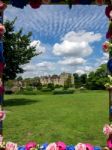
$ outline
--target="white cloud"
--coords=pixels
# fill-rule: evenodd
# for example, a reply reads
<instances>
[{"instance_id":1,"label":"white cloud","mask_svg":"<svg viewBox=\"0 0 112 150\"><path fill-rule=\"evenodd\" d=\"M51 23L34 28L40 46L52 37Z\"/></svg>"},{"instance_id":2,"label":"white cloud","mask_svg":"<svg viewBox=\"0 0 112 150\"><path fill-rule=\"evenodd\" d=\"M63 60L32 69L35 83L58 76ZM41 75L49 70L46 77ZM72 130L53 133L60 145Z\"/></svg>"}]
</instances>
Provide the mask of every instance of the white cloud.
<instances>
[{"instance_id":1,"label":"white cloud","mask_svg":"<svg viewBox=\"0 0 112 150\"><path fill-rule=\"evenodd\" d=\"M103 57L100 59L99 57L99 60L100 64L104 64L107 63L108 59L109 61L109 54L107 53L103 53Z\"/></svg>"},{"instance_id":2,"label":"white cloud","mask_svg":"<svg viewBox=\"0 0 112 150\"><path fill-rule=\"evenodd\" d=\"M39 67L39 70L43 71L47 71L47 72L51 71L55 69L54 67L54 63L45 61L37 64L36 63L37 70Z\"/></svg>"},{"instance_id":3,"label":"white cloud","mask_svg":"<svg viewBox=\"0 0 112 150\"><path fill-rule=\"evenodd\" d=\"M80 75L84 74L86 72L83 70L77 69L79 70L77 70L74 72Z\"/></svg>"},{"instance_id":4,"label":"white cloud","mask_svg":"<svg viewBox=\"0 0 112 150\"><path fill-rule=\"evenodd\" d=\"M36 70L36 65L34 65L30 63L26 64L21 67L26 71L31 72L35 70Z\"/></svg>"},{"instance_id":5,"label":"white cloud","mask_svg":"<svg viewBox=\"0 0 112 150\"><path fill-rule=\"evenodd\" d=\"M31 77L43 75L47 75L52 73L55 69L55 64L51 62L43 61L44 62L36 63L37 64L29 63L27 64L22 66L22 67L25 71L23 75L23 77L27 78L25 77Z\"/></svg>"},{"instance_id":6,"label":"white cloud","mask_svg":"<svg viewBox=\"0 0 112 150\"><path fill-rule=\"evenodd\" d=\"M89 56L92 52L93 50L90 44L91 43L101 40L101 34L96 34L92 32L88 32L82 31L84 32L79 32L77 33L72 31L72 32L67 33L62 39L62 42L60 43L56 43L53 47L53 52L55 55L62 56L67 56L65 57L69 56L80 57L84 57Z\"/></svg>"},{"instance_id":7,"label":"white cloud","mask_svg":"<svg viewBox=\"0 0 112 150\"><path fill-rule=\"evenodd\" d=\"M30 47L35 47L36 48L36 52L37 54L41 53L45 53L46 49L43 45L42 47L42 43L38 40L35 40L30 43Z\"/></svg>"},{"instance_id":8,"label":"white cloud","mask_svg":"<svg viewBox=\"0 0 112 150\"><path fill-rule=\"evenodd\" d=\"M69 57L67 58L65 57L64 59L59 61L58 63L64 65L70 65L71 66L84 64L84 63L87 61L82 58Z\"/></svg>"},{"instance_id":9,"label":"white cloud","mask_svg":"<svg viewBox=\"0 0 112 150\"><path fill-rule=\"evenodd\" d=\"M101 65L104 64L106 64L108 62L109 58L109 54L107 53L103 53L103 56L99 58L96 59L96 63L95 64L96 68Z\"/></svg>"},{"instance_id":10,"label":"white cloud","mask_svg":"<svg viewBox=\"0 0 112 150\"><path fill-rule=\"evenodd\" d=\"M101 38L102 37L100 33L94 34L94 32L88 32L82 31L78 32L70 31L72 32L68 32L62 39L62 41L67 40L67 41L76 42L80 42L85 41L89 43L92 42L99 41Z\"/></svg>"}]
</instances>

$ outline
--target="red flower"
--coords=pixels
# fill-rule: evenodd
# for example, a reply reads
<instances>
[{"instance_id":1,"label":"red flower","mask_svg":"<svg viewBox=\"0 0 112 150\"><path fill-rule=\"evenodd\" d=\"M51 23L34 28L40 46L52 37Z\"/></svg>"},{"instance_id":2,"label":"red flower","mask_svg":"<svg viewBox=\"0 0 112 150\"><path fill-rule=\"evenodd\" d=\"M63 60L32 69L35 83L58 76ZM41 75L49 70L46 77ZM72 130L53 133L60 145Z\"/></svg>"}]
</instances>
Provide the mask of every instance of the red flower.
<instances>
[{"instance_id":1,"label":"red flower","mask_svg":"<svg viewBox=\"0 0 112 150\"><path fill-rule=\"evenodd\" d=\"M31 7L35 9L41 7L39 6L43 3L42 2L41 0L30 0L29 4L30 4Z\"/></svg>"},{"instance_id":2,"label":"red flower","mask_svg":"<svg viewBox=\"0 0 112 150\"><path fill-rule=\"evenodd\" d=\"M102 5L104 1L105 0L96 0L96 2L98 5Z\"/></svg>"},{"instance_id":3,"label":"red flower","mask_svg":"<svg viewBox=\"0 0 112 150\"><path fill-rule=\"evenodd\" d=\"M111 15L110 17L110 13L112 10L112 5L110 5L106 7L105 12L106 16L110 19L112 19Z\"/></svg>"},{"instance_id":4,"label":"red flower","mask_svg":"<svg viewBox=\"0 0 112 150\"><path fill-rule=\"evenodd\" d=\"M1 1L0 2L0 12L4 11L7 6L6 4Z\"/></svg>"},{"instance_id":5,"label":"red flower","mask_svg":"<svg viewBox=\"0 0 112 150\"><path fill-rule=\"evenodd\" d=\"M0 36L4 36L2 35L5 33L5 29L4 25L0 24Z\"/></svg>"},{"instance_id":6,"label":"red flower","mask_svg":"<svg viewBox=\"0 0 112 150\"><path fill-rule=\"evenodd\" d=\"M109 32L106 33L106 38L108 39L112 39L112 32L107 31Z\"/></svg>"},{"instance_id":7,"label":"red flower","mask_svg":"<svg viewBox=\"0 0 112 150\"><path fill-rule=\"evenodd\" d=\"M4 68L5 64L1 62L0 63L0 74L3 73Z\"/></svg>"},{"instance_id":8,"label":"red flower","mask_svg":"<svg viewBox=\"0 0 112 150\"><path fill-rule=\"evenodd\" d=\"M104 52L108 52L109 50L109 42L107 41L103 43L102 47Z\"/></svg>"}]
</instances>

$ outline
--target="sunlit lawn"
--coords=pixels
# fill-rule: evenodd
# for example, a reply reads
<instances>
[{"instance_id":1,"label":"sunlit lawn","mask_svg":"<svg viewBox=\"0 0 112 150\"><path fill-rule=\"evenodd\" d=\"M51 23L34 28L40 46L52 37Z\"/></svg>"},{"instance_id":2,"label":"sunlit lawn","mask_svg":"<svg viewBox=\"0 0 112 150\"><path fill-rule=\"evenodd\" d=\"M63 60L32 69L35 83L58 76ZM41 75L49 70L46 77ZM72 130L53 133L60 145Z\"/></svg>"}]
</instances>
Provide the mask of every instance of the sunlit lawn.
<instances>
[{"instance_id":1,"label":"sunlit lawn","mask_svg":"<svg viewBox=\"0 0 112 150\"><path fill-rule=\"evenodd\" d=\"M105 123L108 123L108 92L99 91L93 91L95 92L75 93L72 95L34 95L36 96L15 95L5 96L5 109L7 112L7 116L4 123L4 134L6 141L10 141L17 142L20 144L24 144L30 140L35 140L39 143L49 142L61 140L68 144L76 144L80 142L90 142L91 144L104 146L106 142L105 141L106 139L102 132L102 129Z\"/></svg>"}]
</instances>

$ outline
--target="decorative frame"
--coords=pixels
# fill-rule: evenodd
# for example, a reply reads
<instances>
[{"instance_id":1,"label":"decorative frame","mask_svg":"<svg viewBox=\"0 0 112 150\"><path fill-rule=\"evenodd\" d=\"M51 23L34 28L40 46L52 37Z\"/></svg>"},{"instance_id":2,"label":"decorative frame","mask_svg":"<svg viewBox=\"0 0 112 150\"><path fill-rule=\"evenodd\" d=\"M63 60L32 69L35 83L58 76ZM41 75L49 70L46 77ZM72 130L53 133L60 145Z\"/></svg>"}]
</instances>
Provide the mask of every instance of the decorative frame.
<instances>
[{"instance_id":1,"label":"decorative frame","mask_svg":"<svg viewBox=\"0 0 112 150\"><path fill-rule=\"evenodd\" d=\"M109 28L107 32L106 37L108 41L104 42L102 46L104 51L104 52L109 53L109 60L107 64L107 68L108 68L110 82L105 85L107 88L109 92L109 117L110 125L106 124L103 129L104 134L107 136L107 146L103 148L105 149L106 150L112 150L112 124L111 126L112 118L112 76L111 78L112 72L112 0L1 0L3 1L0 0L0 150L45 150L101 150L102 148L97 146L92 146L91 144L85 143L78 143L76 146L72 145L68 145L68 146L63 142L61 142L61 141L48 144L47 143L40 145L35 142L32 141L23 146L19 146L15 143L9 142L5 143L3 140L3 121L5 118L6 114L4 110L3 111L3 106L4 88L3 75L5 64L5 59L3 55L3 37L5 30L5 28L3 24L3 13L7 6L7 4L11 4L13 6L21 9L28 4L33 8L35 9L40 7L42 3L43 4L68 4L70 9L71 7L72 9L72 5L76 4L87 5L85 4L91 5L89 4L102 5L107 5L106 10L105 8L105 13L109 20Z\"/></svg>"}]
</instances>

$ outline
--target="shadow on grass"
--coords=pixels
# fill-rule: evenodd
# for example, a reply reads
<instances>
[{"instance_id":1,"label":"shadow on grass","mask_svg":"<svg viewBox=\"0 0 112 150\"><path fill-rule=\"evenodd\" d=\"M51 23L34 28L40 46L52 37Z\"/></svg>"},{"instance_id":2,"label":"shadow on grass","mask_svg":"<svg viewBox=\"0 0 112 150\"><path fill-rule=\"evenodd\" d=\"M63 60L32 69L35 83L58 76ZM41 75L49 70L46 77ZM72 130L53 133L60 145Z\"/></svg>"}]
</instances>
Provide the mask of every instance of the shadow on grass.
<instances>
[{"instance_id":1,"label":"shadow on grass","mask_svg":"<svg viewBox=\"0 0 112 150\"><path fill-rule=\"evenodd\" d=\"M10 106L16 106L27 105L31 105L31 104L40 102L40 100L34 100L22 98L17 98L13 99L10 99L4 100L4 105L5 107Z\"/></svg>"}]
</instances>

